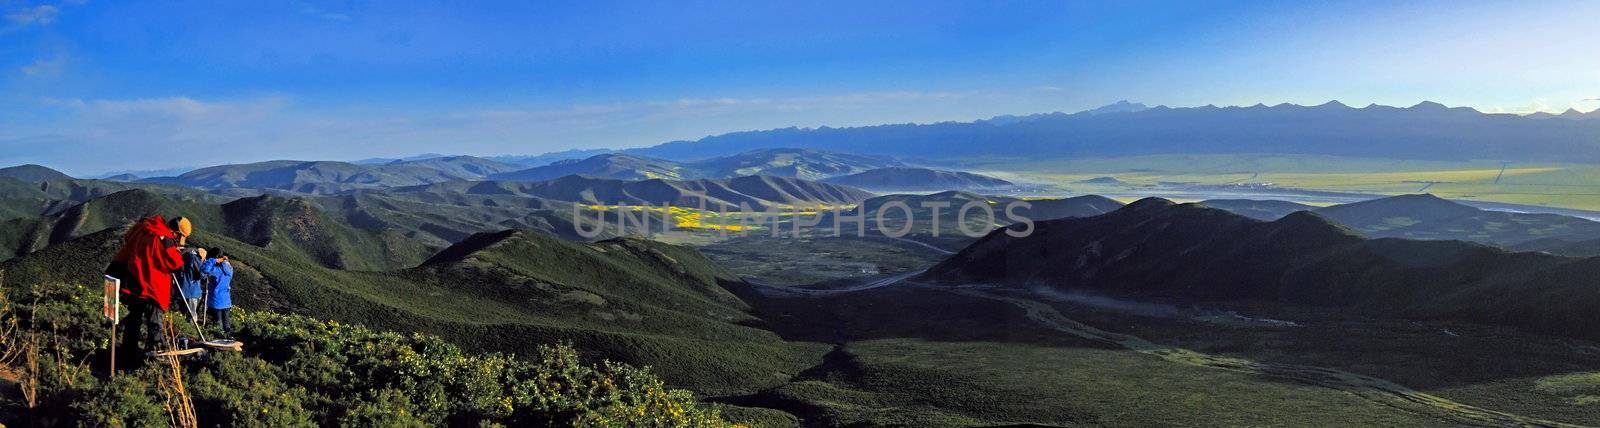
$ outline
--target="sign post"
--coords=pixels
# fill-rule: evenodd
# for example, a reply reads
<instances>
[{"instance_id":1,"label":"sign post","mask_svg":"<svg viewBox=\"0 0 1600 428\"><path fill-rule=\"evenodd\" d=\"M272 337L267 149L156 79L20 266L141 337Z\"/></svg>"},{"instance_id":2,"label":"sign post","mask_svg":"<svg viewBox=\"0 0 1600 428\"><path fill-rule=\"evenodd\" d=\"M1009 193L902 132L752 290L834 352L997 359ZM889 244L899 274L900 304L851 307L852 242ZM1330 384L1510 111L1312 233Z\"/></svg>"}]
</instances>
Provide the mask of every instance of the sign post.
<instances>
[{"instance_id":1,"label":"sign post","mask_svg":"<svg viewBox=\"0 0 1600 428\"><path fill-rule=\"evenodd\" d=\"M114 379L115 375L116 350L117 346L117 326L119 322L120 308L120 279L105 274L103 282L104 293L102 313L110 321L111 327L109 370L108 379Z\"/></svg>"}]
</instances>

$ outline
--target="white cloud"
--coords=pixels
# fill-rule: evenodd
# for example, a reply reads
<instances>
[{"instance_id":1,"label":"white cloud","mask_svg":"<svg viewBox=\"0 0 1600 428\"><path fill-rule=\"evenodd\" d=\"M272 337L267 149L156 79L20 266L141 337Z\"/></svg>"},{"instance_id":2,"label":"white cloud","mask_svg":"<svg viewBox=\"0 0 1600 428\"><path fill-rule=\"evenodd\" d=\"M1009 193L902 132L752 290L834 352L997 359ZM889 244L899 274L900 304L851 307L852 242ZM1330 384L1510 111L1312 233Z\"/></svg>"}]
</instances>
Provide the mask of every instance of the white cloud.
<instances>
[{"instance_id":1,"label":"white cloud","mask_svg":"<svg viewBox=\"0 0 1600 428\"><path fill-rule=\"evenodd\" d=\"M17 27L23 27L36 24L42 26L46 26L52 24L59 14L59 9L51 5L40 5L33 7L16 10L6 13L5 19Z\"/></svg>"},{"instance_id":2,"label":"white cloud","mask_svg":"<svg viewBox=\"0 0 1600 428\"><path fill-rule=\"evenodd\" d=\"M57 56L49 58L40 58L28 65L18 68L22 73L29 76L55 76L60 74L66 62L65 56Z\"/></svg>"}]
</instances>

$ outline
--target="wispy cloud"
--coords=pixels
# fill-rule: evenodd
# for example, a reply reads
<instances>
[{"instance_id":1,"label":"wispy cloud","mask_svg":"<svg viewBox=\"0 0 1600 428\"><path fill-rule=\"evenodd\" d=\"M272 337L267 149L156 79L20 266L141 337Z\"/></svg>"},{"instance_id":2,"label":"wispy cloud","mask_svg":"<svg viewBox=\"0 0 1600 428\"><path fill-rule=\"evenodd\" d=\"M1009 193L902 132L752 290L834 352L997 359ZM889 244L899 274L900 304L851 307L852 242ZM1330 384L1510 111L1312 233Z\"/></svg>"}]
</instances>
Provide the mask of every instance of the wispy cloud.
<instances>
[{"instance_id":1,"label":"wispy cloud","mask_svg":"<svg viewBox=\"0 0 1600 428\"><path fill-rule=\"evenodd\" d=\"M55 76L60 74L63 69L67 58L63 55L58 55L53 57L37 59L31 64L20 67L19 71L28 76Z\"/></svg>"},{"instance_id":2,"label":"wispy cloud","mask_svg":"<svg viewBox=\"0 0 1600 428\"><path fill-rule=\"evenodd\" d=\"M40 6L28 7L7 12L4 17L10 24L16 27L25 27L31 25L47 26L53 23L56 19L60 11L56 6L50 5L38 5Z\"/></svg>"}]
</instances>

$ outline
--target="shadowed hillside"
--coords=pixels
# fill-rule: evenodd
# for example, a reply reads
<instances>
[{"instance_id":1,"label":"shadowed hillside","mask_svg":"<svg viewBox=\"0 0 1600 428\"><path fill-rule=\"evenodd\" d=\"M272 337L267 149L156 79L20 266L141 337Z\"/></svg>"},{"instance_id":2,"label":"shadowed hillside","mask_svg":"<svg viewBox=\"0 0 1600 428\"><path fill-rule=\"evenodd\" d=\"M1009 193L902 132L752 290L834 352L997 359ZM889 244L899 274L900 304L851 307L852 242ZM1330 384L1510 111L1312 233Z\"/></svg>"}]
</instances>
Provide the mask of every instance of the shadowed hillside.
<instances>
[{"instance_id":1,"label":"shadowed hillside","mask_svg":"<svg viewBox=\"0 0 1600 428\"><path fill-rule=\"evenodd\" d=\"M1043 286L1116 295L1203 301L1262 301L1344 307L1375 316L1437 317L1511 325L1546 333L1594 338L1600 321L1589 308L1600 303L1593 281L1600 272L1600 259L1578 259L1527 253L1511 253L1482 245L1453 241L1367 240L1317 214L1298 212L1272 222L1261 222L1221 210L1149 198L1104 216L1039 222L1030 237L1011 237L997 230L928 271L926 278L949 282L1003 283L1015 287Z\"/></svg>"},{"instance_id":2,"label":"shadowed hillside","mask_svg":"<svg viewBox=\"0 0 1600 428\"><path fill-rule=\"evenodd\" d=\"M226 247L239 271L234 284L237 303L248 309L274 309L378 328L434 333L472 350L518 352L534 344L568 340L595 356L651 366L672 384L710 393L747 393L782 382L823 351L811 345L785 343L772 333L751 326L765 323L747 313L749 307L722 286L738 280L691 249L635 239L618 239L589 244L570 242L531 231L511 231L475 236L416 268L390 272L366 272L329 269L281 248L260 248L214 232L201 225L193 240L193 245ZM7 285L96 278L120 243L121 230L115 227L0 263Z\"/></svg>"}]
</instances>

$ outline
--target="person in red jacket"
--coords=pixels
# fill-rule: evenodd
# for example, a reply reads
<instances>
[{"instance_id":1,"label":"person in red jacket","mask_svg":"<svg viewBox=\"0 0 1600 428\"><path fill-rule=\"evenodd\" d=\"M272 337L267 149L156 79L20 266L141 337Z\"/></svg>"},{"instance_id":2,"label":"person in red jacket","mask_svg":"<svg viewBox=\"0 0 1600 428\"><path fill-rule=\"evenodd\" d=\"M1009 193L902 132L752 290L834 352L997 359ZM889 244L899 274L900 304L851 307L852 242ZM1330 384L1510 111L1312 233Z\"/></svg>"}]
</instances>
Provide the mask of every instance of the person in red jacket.
<instances>
[{"instance_id":1,"label":"person in red jacket","mask_svg":"<svg viewBox=\"0 0 1600 428\"><path fill-rule=\"evenodd\" d=\"M172 273L184 265L180 250L193 228L188 219L181 217L166 221L158 214L138 221L125 233L123 245L116 254L107 270L109 274L122 280L121 292L130 309L122 336L123 355L134 356L140 351L155 351L163 341L163 317L171 302ZM141 346L139 342L142 338L145 343Z\"/></svg>"}]
</instances>

